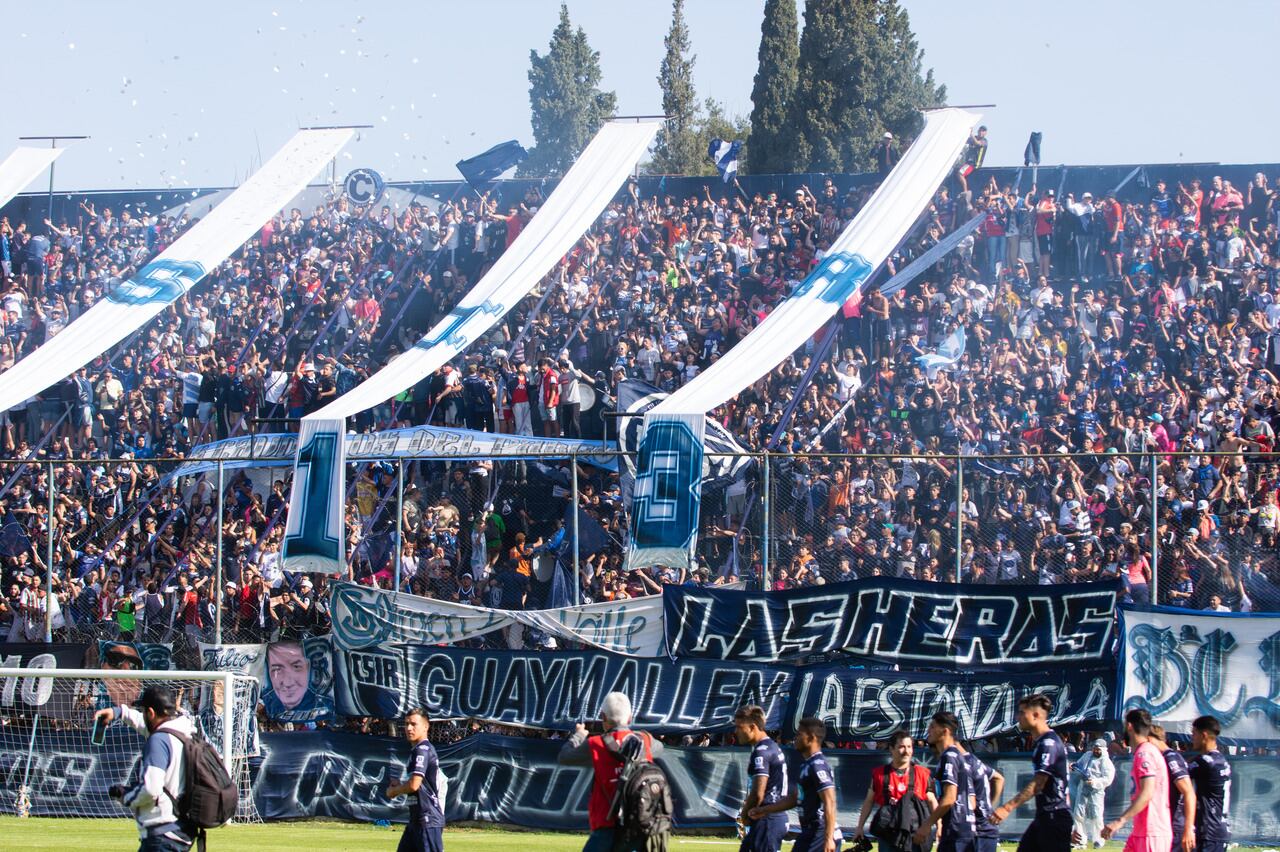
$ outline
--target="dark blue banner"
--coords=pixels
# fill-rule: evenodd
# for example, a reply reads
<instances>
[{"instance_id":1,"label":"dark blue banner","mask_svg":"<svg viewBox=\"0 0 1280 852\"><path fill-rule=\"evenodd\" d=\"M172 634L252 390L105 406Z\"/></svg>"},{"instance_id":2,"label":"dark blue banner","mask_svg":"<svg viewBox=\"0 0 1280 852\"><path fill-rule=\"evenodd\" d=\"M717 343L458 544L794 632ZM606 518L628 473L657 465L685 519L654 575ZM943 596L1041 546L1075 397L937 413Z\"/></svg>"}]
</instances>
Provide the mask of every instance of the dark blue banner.
<instances>
[{"instance_id":1,"label":"dark blue banner","mask_svg":"<svg viewBox=\"0 0 1280 852\"><path fill-rule=\"evenodd\" d=\"M873 659L879 664L910 664L934 667L975 666L1041 666L1048 664L1111 662L1115 651L1117 583L1087 583L1062 586L975 586L885 578L863 580L770 593L673 586L664 587L663 598L668 653L677 658L772 662L836 651Z\"/></svg>"},{"instance_id":2,"label":"dark blue banner","mask_svg":"<svg viewBox=\"0 0 1280 852\"><path fill-rule=\"evenodd\" d=\"M892 671L843 667L797 668L785 719L785 731L792 734L799 719L813 715L826 723L829 738L849 738L861 740L882 740L898 729L905 729L918 739L924 737L933 713L941 709L955 713L959 721L961 740L981 739L1016 730L1017 701L1026 694L1041 693L1049 696L1055 705L1050 724L1064 726L1092 723L1095 728L1104 726L1112 716L1112 693L1116 670L1111 666L1096 668L1065 667L1053 672L981 672L965 673Z\"/></svg>"},{"instance_id":3,"label":"dark blue banner","mask_svg":"<svg viewBox=\"0 0 1280 852\"><path fill-rule=\"evenodd\" d=\"M251 763L251 782L257 810L266 821L323 817L346 820L406 822L409 808L403 799L391 803L382 795L388 783L403 776L409 748L403 740L328 731L263 734L263 756ZM560 741L480 735L438 747L442 769L449 779L445 814L450 825L462 822L516 825L538 829L586 832L591 769L557 765ZM32 815L94 817L113 812L126 819L125 810L106 796L109 785L129 782L142 739L130 729L112 725L105 747L90 746L88 731L64 731L36 736L31 772ZM747 748L668 748L660 762L670 779L678 827L727 829L747 790ZM1275 843L1280 834L1280 768L1273 757L1232 757L1232 840L1246 844ZM873 768L886 760L879 752L830 750L825 752L836 780L840 825L847 830L854 826ZM0 726L0 807L7 813L16 799L27 757L30 729L21 725ZM1029 755L983 755L1006 779L1005 790L1019 790L1034 778ZM1115 819L1129 802L1128 786L1116 782L1106 791L1105 819ZM1030 803L1017 810L1001 827L1006 838L1019 836L1034 813ZM1116 758L1117 779L1129 772L1128 758ZM114 739L127 733L127 742Z\"/></svg>"},{"instance_id":4,"label":"dark blue banner","mask_svg":"<svg viewBox=\"0 0 1280 852\"><path fill-rule=\"evenodd\" d=\"M603 697L614 690L630 696L637 726L657 732L686 733L730 729L734 711L744 703L764 706L772 728L781 725L794 674L790 668L632 657L601 651L563 652L486 651L449 647L398 645L334 652L336 712L343 715L397 718L412 706L426 707L434 718L472 718L495 723L571 731L577 723L597 719Z\"/></svg>"}]
</instances>

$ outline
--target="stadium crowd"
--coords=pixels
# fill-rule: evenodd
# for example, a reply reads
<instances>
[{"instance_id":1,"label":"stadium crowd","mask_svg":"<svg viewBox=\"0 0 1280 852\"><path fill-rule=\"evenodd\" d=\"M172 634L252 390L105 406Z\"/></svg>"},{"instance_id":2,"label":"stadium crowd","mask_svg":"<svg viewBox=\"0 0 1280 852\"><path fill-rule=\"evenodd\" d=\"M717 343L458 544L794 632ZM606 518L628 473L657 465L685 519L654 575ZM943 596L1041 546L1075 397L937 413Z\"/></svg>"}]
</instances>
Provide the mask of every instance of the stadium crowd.
<instances>
[{"instance_id":1,"label":"stadium crowd","mask_svg":"<svg viewBox=\"0 0 1280 852\"><path fill-rule=\"evenodd\" d=\"M601 543L581 553L583 601L652 595L665 583L742 581L778 589L876 575L983 583L1061 583L1120 576L1132 601L1228 611L1279 610L1280 462L1271 454L1280 420L1280 268L1275 191L1263 173L1245 188L1220 180L1058 197L1053 189L999 185L980 171L945 187L877 283L975 215L985 217L975 234L908 287L848 304L826 333L712 416L749 452L770 451L771 571L763 573L760 460L707 487L696 569L623 572L625 474L583 464L578 469L580 508ZM48 465L3 465L0 622L16 638L43 640L47 530L53 526L56 618L59 629L209 637L215 608L224 606L224 642L325 629L326 578L286 575L279 561L289 477L229 470L222 520L225 588L215 588L216 495L211 480L165 480L173 459L216 439L281 428L269 418L297 418L345 392L415 342L463 296L536 213L542 196L534 188L510 205L489 194L361 210L342 197L280 215L196 289L119 348L0 418L2 457L56 462L52 524ZM358 431L431 423L530 435L616 438L616 423L599 415L625 381L675 390L747 335L817 262L872 191L829 180L785 196L711 184L695 197L643 196L629 184L539 288L454 363L351 422ZM360 465L349 479L348 524L353 579L390 588L394 581L397 520L402 521L401 574L406 591L513 609L551 601L539 564L567 550L568 463L472 461L411 463L401 519L396 518L394 464ZM188 215L134 215L85 202L76 221L0 224L0 371L54 336L190 226ZM964 351L949 365L926 369L920 360L963 328ZM1150 563L1153 538L1159 546L1159 588Z\"/></svg>"}]
</instances>

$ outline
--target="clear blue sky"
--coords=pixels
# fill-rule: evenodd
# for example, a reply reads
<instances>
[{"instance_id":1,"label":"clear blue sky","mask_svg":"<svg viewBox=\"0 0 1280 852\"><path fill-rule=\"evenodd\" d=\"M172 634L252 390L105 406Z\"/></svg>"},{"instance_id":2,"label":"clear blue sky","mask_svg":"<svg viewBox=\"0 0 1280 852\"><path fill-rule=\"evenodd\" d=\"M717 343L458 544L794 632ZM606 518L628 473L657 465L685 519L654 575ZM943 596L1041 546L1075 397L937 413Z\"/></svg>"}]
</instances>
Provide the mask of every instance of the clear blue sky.
<instances>
[{"instance_id":1,"label":"clear blue sky","mask_svg":"<svg viewBox=\"0 0 1280 852\"><path fill-rule=\"evenodd\" d=\"M560 0L473 0L464 3L313 0L223 0L219 2L48 0L6 20L6 76L11 82L6 135L81 133L94 137L64 153L56 168L59 189L231 185L303 124L371 123L338 164L340 174L357 165L374 167L391 179L455 179L454 162L511 137L531 145L526 78L530 48L545 51ZM1272 54L1280 37L1280 11L1273 0L1163 0L1075 0L1071 2L904 0L928 64L948 87L951 103L996 103L988 115L992 164L1018 163L1029 130L1044 131L1044 162L1280 161L1280 112L1275 108ZM602 56L605 86L618 91L621 113L657 113L661 101L655 78L670 14L669 0L570 0L570 14ZM718 97L731 112L749 113L763 0L687 0L698 95ZM0 156L17 141L0 137Z\"/></svg>"}]
</instances>

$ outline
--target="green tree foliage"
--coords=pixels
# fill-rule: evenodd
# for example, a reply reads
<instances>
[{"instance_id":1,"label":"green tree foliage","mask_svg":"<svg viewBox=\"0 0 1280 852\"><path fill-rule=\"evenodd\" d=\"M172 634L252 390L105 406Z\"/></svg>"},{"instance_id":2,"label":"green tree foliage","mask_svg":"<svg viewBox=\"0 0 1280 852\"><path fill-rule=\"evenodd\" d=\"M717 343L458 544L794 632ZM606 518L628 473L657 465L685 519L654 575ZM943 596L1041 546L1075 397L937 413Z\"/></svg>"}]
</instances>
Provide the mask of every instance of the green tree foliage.
<instances>
[{"instance_id":1,"label":"green tree foliage","mask_svg":"<svg viewBox=\"0 0 1280 852\"><path fill-rule=\"evenodd\" d=\"M649 171L664 174L695 174L705 158L705 146L699 151L697 102L692 77L692 71L696 57L690 53L689 33L684 17L684 0L674 0L672 23L664 42L666 50L657 78L662 92L663 113L670 117L657 136Z\"/></svg>"},{"instance_id":2,"label":"green tree foliage","mask_svg":"<svg viewBox=\"0 0 1280 852\"><path fill-rule=\"evenodd\" d=\"M792 163L791 136L788 126L788 104L796 89L799 52L798 20L795 0L766 0L758 58L758 66L751 97L753 105L751 116L751 155L745 162L746 170L756 174L785 172Z\"/></svg>"},{"instance_id":3,"label":"green tree foliage","mask_svg":"<svg viewBox=\"0 0 1280 852\"><path fill-rule=\"evenodd\" d=\"M888 129L905 145L922 127L921 109L945 103L945 87L936 84L931 70L922 74L923 56L911 31L908 15L895 0L806 0L804 30L800 40L797 87L788 111L793 171L870 171L874 166L871 153L879 137Z\"/></svg>"},{"instance_id":4,"label":"green tree foliage","mask_svg":"<svg viewBox=\"0 0 1280 852\"><path fill-rule=\"evenodd\" d=\"M601 126L616 111L617 93L603 91L599 88L602 77L598 52L591 49L583 28L572 29L567 6L562 4L559 22L552 35L547 53L542 56L531 50L531 65L528 75L530 86L531 122L535 144L519 171L520 176L560 176L567 170Z\"/></svg>"}]
</instances>

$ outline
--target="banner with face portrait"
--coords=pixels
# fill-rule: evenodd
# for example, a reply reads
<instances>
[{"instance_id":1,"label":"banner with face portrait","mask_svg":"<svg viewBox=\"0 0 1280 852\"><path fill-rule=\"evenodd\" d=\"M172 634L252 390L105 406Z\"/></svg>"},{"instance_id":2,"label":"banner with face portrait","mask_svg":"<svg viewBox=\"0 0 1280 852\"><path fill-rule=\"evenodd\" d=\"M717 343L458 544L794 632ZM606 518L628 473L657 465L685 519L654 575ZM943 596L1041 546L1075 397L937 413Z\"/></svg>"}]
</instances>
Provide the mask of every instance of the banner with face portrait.
<instances>
[{"instance_id":1,"label":"banner with face portrait","mask_svg":"<svg viewBox=\"0 0 1280 852\"><path fill-rule=\"evenodd\" d=\"M333 674L330 637L322 636L264 644L239 644L217 645L199 643L202 669L208 671L228 671L256 678L260 685L259 699L268 718L282 722L305 723L333 718Z\"/></svg>"}]
</instances>

